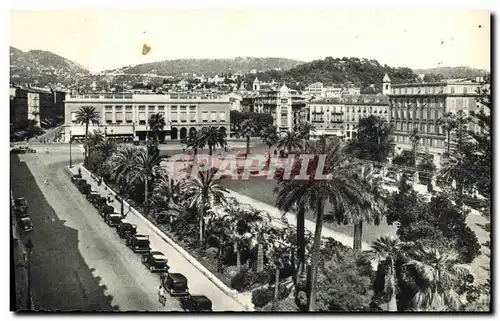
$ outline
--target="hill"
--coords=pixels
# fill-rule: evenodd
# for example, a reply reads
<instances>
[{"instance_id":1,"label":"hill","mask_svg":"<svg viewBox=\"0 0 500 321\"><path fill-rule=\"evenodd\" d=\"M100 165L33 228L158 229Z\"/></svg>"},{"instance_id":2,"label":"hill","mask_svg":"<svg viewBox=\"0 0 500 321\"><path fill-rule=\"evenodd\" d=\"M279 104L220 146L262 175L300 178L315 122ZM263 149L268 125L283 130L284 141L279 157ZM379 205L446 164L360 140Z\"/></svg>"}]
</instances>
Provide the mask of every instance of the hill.
<instances>
[{"instance_id":1,"label":"hill","mask_svg":"<svg viewBox=\"0 0 500 321\"><path fill-rule=\"evenodd\" d=\"M453 79L458 78L469 78L474 79L475 77L484 76L488 73L486 70L467 67L436 67L438 68L418 69L414 69L415 74L435 75L439 75L444 78L449 78Z\"/></svg>"},{"instance_id":2,"label":"hill","mask_svg":"<svg viewBox=\"0 0 500 321\"><path fill-rule=\"evenodd\" d=\"M311 62L302 64L288 70L282 71L273 71L261 72L255 75L246 75L244 80L249 89L256 75L261 81L269 82L273 80L280 82L286 82L287 86L301 90L305 89L309 85L315 82L321 82L326 86L330 86L334 84L351 84L361 88L361 92L368 94L381 92L383 76L388 73L393 83L415 82L418 81L418 76L409 68L403 67L393 68L386 65L382 65L376 60L371 59L347 58L348 57L338 58L327 57L322 60L315 60Z\"/></svg>"},{"instance_id":3,"label":"hill","mask_svg":"<svg viewBox=\"0 0 500 321\"><path fill-rule=\"evenodd\" d=\"M74 86L80 78L84 78L90 74L86 68L70 60L48 51L38 50L33 50L25 52L10 46L10 81L14 84L31 84L43 87L48 86L52 87L60 85L67 86Z\"/></svg>"},{"instance_id":4,"label":"hill","mask_svg":"<svg viewBox=\"0 0 500 321\"><path fill-rule=\"evenodd\" d=\"M203 74L206 76L212 76L223 73L249 73L254 70L258 71L277 70L284 70L292 68L303 62L284 58L265 58L239 57L232 59L180 59L142 64L130 67L120 68L120 71L129 74L152 74L178 76L185 74Z\"/></svg>"}]
</instances>

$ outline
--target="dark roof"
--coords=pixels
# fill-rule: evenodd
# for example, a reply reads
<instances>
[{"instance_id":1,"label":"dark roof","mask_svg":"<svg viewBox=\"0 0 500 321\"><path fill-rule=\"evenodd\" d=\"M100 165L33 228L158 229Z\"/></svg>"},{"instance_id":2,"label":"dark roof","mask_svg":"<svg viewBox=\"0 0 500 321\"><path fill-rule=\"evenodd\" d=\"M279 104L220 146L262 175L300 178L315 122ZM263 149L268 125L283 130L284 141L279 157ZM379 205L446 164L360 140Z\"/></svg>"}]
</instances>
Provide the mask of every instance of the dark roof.
<instances>
[{"instance_id":1,"label":"dark roof","mask_svg":"<svg viewBox=\"0 0 500 321\"><path fill-rule=\"evenodd\" d=\"M168 275L172 280L177 281L182 281L187 282L187 278L182 274L180 273L169 273Z\"/></svg>"}]
</instances>

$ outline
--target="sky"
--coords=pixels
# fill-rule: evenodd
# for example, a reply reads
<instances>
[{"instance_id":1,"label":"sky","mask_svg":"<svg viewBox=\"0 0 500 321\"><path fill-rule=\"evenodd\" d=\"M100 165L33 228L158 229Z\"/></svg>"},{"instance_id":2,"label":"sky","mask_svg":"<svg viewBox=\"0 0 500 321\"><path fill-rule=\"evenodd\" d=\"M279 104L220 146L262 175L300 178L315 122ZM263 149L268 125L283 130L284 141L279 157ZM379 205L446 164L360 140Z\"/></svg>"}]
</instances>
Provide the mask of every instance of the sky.
<instances>
[{"instance_id":1,"label":"sky","mask_svg":"<svg viewBox=\"0 0 500 321\"><path fill-rule=\"evenodd\" d=\"M9 44L24 51L35 49L47 50L74 61L95 72L130 65L165 60L191 58L280 57L309 61L326 57L353 57L374 59L394 67L405 66L415 69L445 66L465 66L490 70L490 13L486 11L459 9L349 9L342 8L312 9L268 9L79 9L24 11L10 11ZM144 42L152 46L149 54L141 55Z\"/></svg>"}]
</instances>

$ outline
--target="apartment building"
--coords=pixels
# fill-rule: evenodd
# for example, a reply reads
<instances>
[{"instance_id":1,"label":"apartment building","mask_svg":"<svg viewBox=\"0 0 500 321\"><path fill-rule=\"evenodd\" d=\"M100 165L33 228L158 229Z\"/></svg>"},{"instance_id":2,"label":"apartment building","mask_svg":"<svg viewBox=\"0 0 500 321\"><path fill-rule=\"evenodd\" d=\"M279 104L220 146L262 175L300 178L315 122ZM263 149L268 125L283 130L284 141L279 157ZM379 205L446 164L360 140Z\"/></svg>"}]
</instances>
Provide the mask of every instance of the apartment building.
<instances>
[{"instance_id":1,"label":"apartment building","mask_svg":"<svg viewBox=\"0 0 500 321\"><path fill-rule=\"evenodd\" d=\"M218 97L178 93L162 95L156 94L108 93L100 93L89 95L69 95L65 102L65 140L69 141L70 134L75 137L83 137L85 133L85 125L76 123L76 113L83 106L93 106L100 115L100 124L90 126L89 130L100 130L108 136L115 137L137 137L141 140L145 139L148 132L148 120L152 114L160 113L164 116L166 125L159 135L159 140L180 140L196 134L205 128L215 127L229 135L230 117L230 101L228 97Z\"/></svg>"},{"instance_id":2,"label":"apartment building","mask_svg":"<svg viewBox=\"0 0 500 321\"><path fill-rule=\"evenodd\" d=\"M439 162L446 145L446 134L438 123L439 119L449 112L454 113L462 109L466 114L479 108L475 101L478 96L477 90L481 86L480 82L465 80L449 80L436 83L425 83L393 84L389 95L390 103L389 121L394 125L394 137L397 151L413 148L410 139L410 133L416 127L421 138L419 144L421 152L429 152L435 156L435 160Z\"/></svg>"},{"instance_id":3,"label":"apartment building","mask_svg":"<svg viewBox=\"0 0 500 321\"><path fill-rule=\"evenodd\" d=\"M357 132L357 128L360 119L372 115L387 119L388 113L389 100L387 96L381 95L344 95L339 98L330 98L315 100L308 103L308 107L310 114L310 119L315 128L315 132L310 134L313 139L323 135L343 137L347 140L354 138Z\"/></svg>"}]
</instances>

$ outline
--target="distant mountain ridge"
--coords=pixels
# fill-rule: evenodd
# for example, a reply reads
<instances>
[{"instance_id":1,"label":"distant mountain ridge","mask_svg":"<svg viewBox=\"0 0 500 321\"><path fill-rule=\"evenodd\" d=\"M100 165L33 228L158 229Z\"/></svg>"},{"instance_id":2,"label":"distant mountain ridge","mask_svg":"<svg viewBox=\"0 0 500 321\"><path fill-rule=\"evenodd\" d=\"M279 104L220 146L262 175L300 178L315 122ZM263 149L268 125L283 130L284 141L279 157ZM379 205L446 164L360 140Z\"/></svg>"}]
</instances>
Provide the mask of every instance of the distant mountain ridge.
<instances>
[{"instance_id":1,"label":"distant mountain ridge","mask_svg":"<svg viewBox=\"0 0 500 321\"><path fill-rule=\"evenodd\" d=\"M428 74L440 75L446 78L452 79L465 78L471 78L473 79L477 77L485 76L488 72L487 70L468 67L462 66L464 67L448 67L439 67L423 69L412 69L417 74L425 74L430 75Z\"/></svg>"},{"instance_id":2,"label":"distant mountain ridge","mask_svg":"<svg viewBox=\"0 0 500 321\"><path fill-rule=\"evenodd\" d=\"M141 64L133 66L119 68L114 70L130 74L151 74L180 76L184 74L203 74L206 76L212 76L223 73L238 73L245 74L253 71L284 70L290 69L305 62L302 61L284 58L268 57L270 58L242 57L238 57L231 59L184 59L168 60L150 63Z\"/></svg>"},{"instance_id":3,"label":"distant mountain ridge","mask_svg":"<svg viewBox=\"0 0 500 321\"><path fill-rule=\"evenodd\" d=\"M89 70L81 65L70 60L48 51L38 50L32 50L25 52L16 48L11 46L10 49L10 77L11 83L30 84L35 84L39 86L67 86L75 83L75 79L88 76L90 74Z\"/></svg>"}]
</instances>

